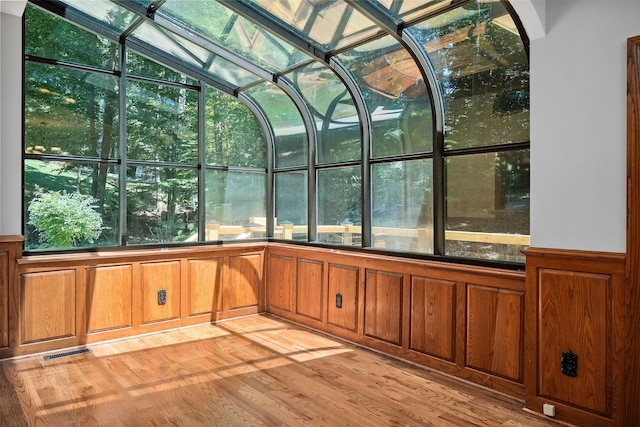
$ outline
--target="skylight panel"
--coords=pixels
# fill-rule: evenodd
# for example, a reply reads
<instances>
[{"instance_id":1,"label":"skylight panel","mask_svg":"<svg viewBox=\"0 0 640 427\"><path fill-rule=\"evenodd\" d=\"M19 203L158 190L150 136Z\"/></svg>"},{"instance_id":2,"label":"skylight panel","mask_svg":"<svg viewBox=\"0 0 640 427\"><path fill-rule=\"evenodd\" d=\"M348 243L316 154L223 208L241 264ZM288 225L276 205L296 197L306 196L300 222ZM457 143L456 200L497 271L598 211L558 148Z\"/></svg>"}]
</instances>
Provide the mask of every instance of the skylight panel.
<instances>
[{"instance_id":1,"label":"skylight panel","mask_svg":"<svg viewBox=\"0 0 640 427\"><path fill-rule=\"evenodd\" d=\"M327 0L293 0L283 1L261 0L248 0L256 7L273 16L310 40L321 45L325 49L329 51L358 42L379 32L379 27L346 3Z\"/></svg>"},{"instance_id":2,"label":"skylight panel","mask_svg":"<svg viewBox=\"0 0 640 427\"><path fill-rule=\"evenodd\" d=\"M101 22L111 27L116 29L120 32L124 31L132 23L136 16L136 15L117 5L107 0L94 0L90 1L82 0L67 0L65 3Z\"/></svg>"},{"instance_id":3,"label":"skylight panel","mask_svg":"<svg viewBox=\"0 0 640 427\"><path fill-rule=\"evenodd\" d=\"M310 58L285 41L270 34L262 28L220 4L209 0L169 0L158 10L163 17L178 22L186 28L197 33L259 65L273 72L285 69L296 65Z\"/></svg>"}]
</instances>

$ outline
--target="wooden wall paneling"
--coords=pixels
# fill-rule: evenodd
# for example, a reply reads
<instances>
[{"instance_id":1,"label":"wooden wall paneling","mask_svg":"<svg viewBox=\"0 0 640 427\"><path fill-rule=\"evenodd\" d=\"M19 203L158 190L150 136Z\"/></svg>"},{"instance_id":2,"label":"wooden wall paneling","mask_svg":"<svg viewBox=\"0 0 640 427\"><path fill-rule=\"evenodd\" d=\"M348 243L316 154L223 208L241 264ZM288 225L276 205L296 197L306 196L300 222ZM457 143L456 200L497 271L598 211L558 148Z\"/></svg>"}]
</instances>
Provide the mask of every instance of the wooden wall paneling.
<instances>
[{"instance_id":1,"label":"wooden wall paneling","mask_svg":"<svg viewBox=\"0 0 640 427\"><path fill-rule=\"evenodd\" d=\"M133 327L137 329L140 326L144 324L144 304L145 294L143 280L142 266L140 262L132 262L132 321Z\"/></svg>"},{"instance_id":2,"label":"wooden wall paneling","mask_svg":"<svg viewBox=\"0 0 640 427\"><path fill-rule=\"evenodd\" d=\"M325 307L326 292L324 290L324 263L320 261L298 258L297 263L296 294L296 313L321 322L323 321L323 314Z\"/></svg>"},{"instance_id":3,"label":"wooden wall paneling","mask_svg":"<svg viewBox=\"0 0 640 427\"><path fill-rule=\"evenodd\" d=\"M328 268L328 299L327 323L356 332L358 331L358 314L360 275L358 267L329 263ZM338 294L341 303L341 307L337 306Z\"/></svg>"},{"instance_id":4,"label":"wooden wall paneling","mask_svg":"<svg viewBox=\"0 0 640 427\"><path fill-rule=\"evenodd\" d=\"M214 257L202 259L189 259L184 261L187 268L187 283L185 301L187 305L186 310L186 317L205 315L209 315L210 319L214 319L213 314L223 312L222 278L224 261L224 257Z\"/></svg>"},{"instance_id":5,"label":"wooden wall paneling","mask_svg":"<svg viewBox=\"0 0 640 427\"><path fill-rule=\"evenodd\" d=\"M132 268L130 264L112 266L99 266L87 268L87 280L86 329L88 334L115 329L132 327Z\"/></svg>"},{"instance_id":6,"label":"wooden wall paneling","mask_svg":"<svg viewBox=\"0 0 640 427\"><path fill-rule=\"evenodd\" d=\"M456 282L431 279L414 275L411 279L411 306L410 349L424 353L453 362L455 361L456 306Z\"/></svg>"},{"instance_id":7,"label":"wooden wall paneling","mask_svg":"<svg viewBox=\"0 0 640 427\"><path fill-rule=\"evenodd\" d=\"M229 275L227 280L229 285L228 294L228 311L250 308L257 312L261 298L262 271L263 269L261 254L242 254L229 257L228 266Z\"/></svg>"},{"instance_id":8,"label":"wooden wall paneling","mask_svg":"<svg viewBox=\"0 0 640 427\"><path fill-rule=\"evenodd\" d=\"M478 369L519 382L523 382L523 370L522 357L524 338L523 318L524 300L524 292L467 284L467 322L466 355L467 366Z\"/></svg>"},{"instance_id":9,"label":"wooden wall paneling","mask_svg":"<svg viewBox=\"0 0 640 427\"><path fill-rule=\"evenodd\" d=\"M21 275L21 344L26 344L41 341L76 336L76 269L66 269L63 270L25 273Z\"/></svg>"},{"instance_id":10,"label":"wooden wall paneling","mask_svg":"<svg viewBox=\"0 0 640 427\"><path fill-rule=\"evenodd\" d=\"M640 35L627 39L627 196L627 207L626 282L626 290L625 303L626 314L624 338L625 346L624 352L629 355L640 355L640 286ZM640 357L626 357L624 369L625 384L624 425L631 426L640 419L640 406L636 398L640 395Z\"/></svg>"},{"instance_id":11,"label":"wooden wall paneling","mask_svg":"<svg viewBox=\"0 0 640 427\"><path fill-rule=\"evenodd\" d=\"M411 289L412 285L411 280L411 274L405 272L402 282L402 300L401 304L402 309L401 314L401 344L404 350L409 350L410 346L411 332Z\"/></svg>"},{"instance_id":12,"label":"wooden wall paneling","mask_svg":"<svg viewBox=\"0 0 640 427\"><path fill-rule=\"evenodd\" d=\"M403 274L367 269L365 275L365 318L364 323L365 335L375 338L400 346L402 337L403 304Z\"/></svg>"},{"instance_id":13,"label":"wooden wall paneling","mask_svg":"<svg viewBox=\"0 0 640 427\"><path fill-rule=\"evenodd\" d=\"M269 256L269 265L267 281L269 285L267 295L268 303L268 307L272 307L283 310L287 312L291 312L294 305L295 298L294 269L294 258L290 256L285 256L274 254Z\"/></svg>"},{"instance_id":14,"label":"wooden wall paneling","mask_svg":"<svg viewBox=\"0 0 640 427\"><path fill-rule=\"evenodd\" d=\"M3 269L3 271L6 267L6 311L4 314L0 313L7 323L3 326L2 330L7 330L1 334L7 334L7 337L2 339L8 341L8 347L4 346L0 346L0 358L11 356L20 345L22 324L20 318L20 309L21 305L20 298L20 280L17 265L17 261L22 257L22 244L24 240L23 236L17 235L15 236L0 236L0 250L7 255L7 262Z\"/></svg>"},{"instance_id":15,"label":"wooden wall paneling","mask_svg":"<svg viewBox=\"0 0 640 427\"><path fill-rule=\"evenodd\" d=\"M0 254L0 349L7 348L9 347L9 251L1 251Z\"/></svg>"},{"instance_id":16,"label":"wooden wall paneling","mask_svg":"<svg viewBox=\"0 0 640 427\"><path fill-rule=\"evenodd\" d=\"M140 264L142 280L141 279L142 291L142 323L146 324L180 318L180 285L180 261L166 261L164 262L152 262ZM164 304L159 303L159 291L166 291L166 299Z\"/></svg>"},{"instance_id":17,"label":"wooden wall paneling","mask_svg":"<svg viewBox=\"0 0 640 427\"><path fill-rule=\"evenodd\" d=\"M525 252L527 269L526 290L526 350L525 407L540 413L545 402L556 406L556 419L579 425L618 426L635 426L637 420L628 418L625 391L629 379L625 375L625 362L634 357L627 353L628 323L627 310L628 295L625 277L625 254L536 248L528 248ZM578 356L576 376L570 377L562 374L561 354L569 349Z\"/></svg>"},{"instance_id":18,"label":"wooden wall paneling","mask_svg":"<svg viewBox=\"0 0 640 427\"><path fill-rule=\"evenodd\" d=\"M524 396L522 359L518 365L520 374L509 374L521 377L515 380L501 373L469 367L466 363L467 311L466 283L474 282L490 289L504 290L505 295L512 291L517 295L523 296L525 272L492 269L404 259L377 255L331 251L324 249L275 244L267 249L269 254L326 263L326 295L322 301L327 304L325 324L309 317L273 308L272 313L394 356L460 377L520 398ZM452 348L447 352L453 355L448 358L413 349L411 330L414 317L412 303L413 276L436 283L450 283L453 289L448 326L436 325L438 332L448 327L451 334ZM340 326L335 320L335 289L342 283L351 281L336 277L334 266L357 269L359 278L357 287L356 330ZM491 356L492 368L508 372L506 359L501 355ZM503 354L523 358L521 327L519 346L518 350L500 349ZM506 345L512 344L503 337L498 337ZM516 317L522 320L524 314L518 313ZM495 328L488 333L495 334Z\"/></svg>"},{"instance_id":19,"label":"wooden wall paneling","mask_svg":"<svg viewBox=\"0 0 640 427\"><path fill-rule=\"evenodd\" d=\"M466 366L466 353L467 331L467 290L466 283L457 281L455 287L456 291L455 295L456 301L456 316L455 339L455 356L454 356L456 365L461 368Z\"/></svg>"},{"instance_id":20,"label":"wooden wall paneling","mask_svg":"<svg viewBox=\"0 0 640 427\"><path fill-rule=\"evenodd\" d=\"M359 276L358 291L357 328L357 336L365 336L365 319L366 315L365 311L366 303L366 268L360 265L358 276Z\"/></svg>"},{"instance_id":21,"label":"wooden wall paneling","mask_svg":"<svg viewBox=\"0 0 640 427\"><path fill-rule=\"evenodd\" d=\"M22 236L0 236L0 278L2 278L3 254L8 253L7 269L8 285L8 347L0 345L0 358L61 349L86 343L129 336L217 319L259 312L257 306L264 307L263 263L261 258L265 251L265 245L238 245L231 248L212 247L156 249L27 256L23 258L21 254ZM193 275L188 260L203 260L216 259L223 265L217 269L226 275L218 280L229 282L229 260L238 256L247 256L253 265L251 283L256 286L258 302L249 308L228 313L229 296L239 297L225 292L231 287L225 283L222 297L224 310L220 311L220 293L214 293L218 310L215 315L208 313L189 316L192 303L194 308L193 313L198 312L208 305L206 288L209 284L206 269L198 263L193 263ZM47 310L35 310L46 305L57 307L51 322L43 317L49 315ZM164 305L157 305L159 289L167 289L167 299ZM4 305L2 287L4 282L0 281L0 310ZM0 332L4 317L0 312Z\"/></svg>"},{"instance_id":22,"label":"wooden wall paneling","mask_svg":"<svg viewBox=\"0 0 640 427\"><path fill-rule=\"evenodd\" d=\"M540 360L538 369L539 395L552 397L601 414L610 416L611 409L607 403L611 402L610 387L611 370L607 365L611 351L606 331L612 331L611 316L611 300L608 292L611 287L611 276L599 274L572 272L542 268L539 272L539 336ZM570 351L577 356L577 368L579 375L574 377L561 374L561 353Z\"/></svg>"}]
</instances>

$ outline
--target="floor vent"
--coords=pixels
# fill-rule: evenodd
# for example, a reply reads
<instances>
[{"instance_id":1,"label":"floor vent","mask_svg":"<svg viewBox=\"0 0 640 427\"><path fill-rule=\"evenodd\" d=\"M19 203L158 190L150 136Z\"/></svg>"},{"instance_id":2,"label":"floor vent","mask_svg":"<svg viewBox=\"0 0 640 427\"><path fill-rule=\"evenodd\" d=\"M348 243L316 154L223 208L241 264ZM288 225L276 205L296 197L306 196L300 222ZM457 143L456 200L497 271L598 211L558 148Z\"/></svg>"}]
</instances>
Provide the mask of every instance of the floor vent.
<instances>
[{"instance_id":1,"label":"floor vent","mask_svg":"<svg viewBox=\"0 0 640 427\"><path fill-rule=\"evenodd\" d=\"M91 350L87 348L83 348L85 349L81 349L72 351L53 354L44 356L44 360L46 361L59 358L77 355L79 354L83 354L91 352Z\"/></svg>"}]
</instances>

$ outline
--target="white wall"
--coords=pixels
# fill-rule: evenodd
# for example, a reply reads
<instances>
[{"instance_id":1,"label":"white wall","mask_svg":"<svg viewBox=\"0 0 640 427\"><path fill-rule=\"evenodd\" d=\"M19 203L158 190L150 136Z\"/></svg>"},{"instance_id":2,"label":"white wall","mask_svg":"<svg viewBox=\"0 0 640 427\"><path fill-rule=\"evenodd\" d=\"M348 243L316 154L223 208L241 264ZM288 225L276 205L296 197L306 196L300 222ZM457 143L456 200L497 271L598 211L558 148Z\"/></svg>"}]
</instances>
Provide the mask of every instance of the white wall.
<instances>
[{"instance_id":1,"label":"white wall","mask_svg":"<svg viewBox=\"0 0 640 427\"><path fill-rule=\"evenodd\" d=\"M549 0L546 5L546 37L531 41L531 235L531 246L557 248L625 252L626 227L626 38L640 34L640 2L607 0Z\"/></svg>"},{"instance_id":2,"label":"white wall","mask_svg":"<svg viewBox=\"0 0 640 427\"><path fill-rule=\"evenodd\" d=\"M22 125L22 83L22 22L21 17L5 13L0 13L0 51L1 55L0 66L0 92L1 96L0 107L1 114L0 139L0 235L13 235L22 233L21 217L22 189Z\"/></svg>"},{"instance_id":3,"label":"white wall","mask_svg":"<svg viewBox=\"0 0 640 427\"><path fill-rule=\"evenodd\" d=\"M2 218L3 204L2 195L3 193L2 188L2 184L3 180L1 171L4 169L4 165L2 161L3 156L2 155L3 151L1 141L2 143L2 109L1 105L2 99L2 54L1 56L2 48L2 15L0 12L0 235L2 235L2 222L3 224ZM1 4L0 9L1 11Z\"/></svg>"},{"instance_id":4,"label":"white wall","mask_svg":"<svg viewBox=\"0 0 640 427\"><path fill-rule=\"evenodd\" d=\"M626 231L626 38L640 34L640 0L547 0L546 5L546 36L531 40L531 121L532 125L531 218L532 246L571 249L625 252ZM3 13L0 29L2 115L0 147L0 234L19 234L21 230L21 86L21 65L20 18Z\"/></svg>"}]
</instances>

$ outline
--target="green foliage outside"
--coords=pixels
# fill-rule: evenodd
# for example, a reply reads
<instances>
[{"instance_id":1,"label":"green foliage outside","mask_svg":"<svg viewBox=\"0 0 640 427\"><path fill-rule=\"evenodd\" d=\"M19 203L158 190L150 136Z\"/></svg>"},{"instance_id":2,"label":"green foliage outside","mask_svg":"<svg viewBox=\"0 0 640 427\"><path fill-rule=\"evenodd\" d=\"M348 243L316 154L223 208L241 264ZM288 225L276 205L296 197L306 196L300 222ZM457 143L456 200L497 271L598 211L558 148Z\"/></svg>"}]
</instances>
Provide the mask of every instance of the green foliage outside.
<instances>
[{"instance_id":1,"label":"green foliage outside","mask_svg":"<svg viewBox=\"0 0 640 427\"><path fill-rule=\"evenodd\" d=\"M95 239L99 238L102 231L102 217L96 211L93 204L97 201L93 197L76 193L71 193L52 191L38 193L29 203L30 223L39 233L40 242L46 247L65 248L76 246L84 241L92 243Z\"/></svg>"}]
</instances>

